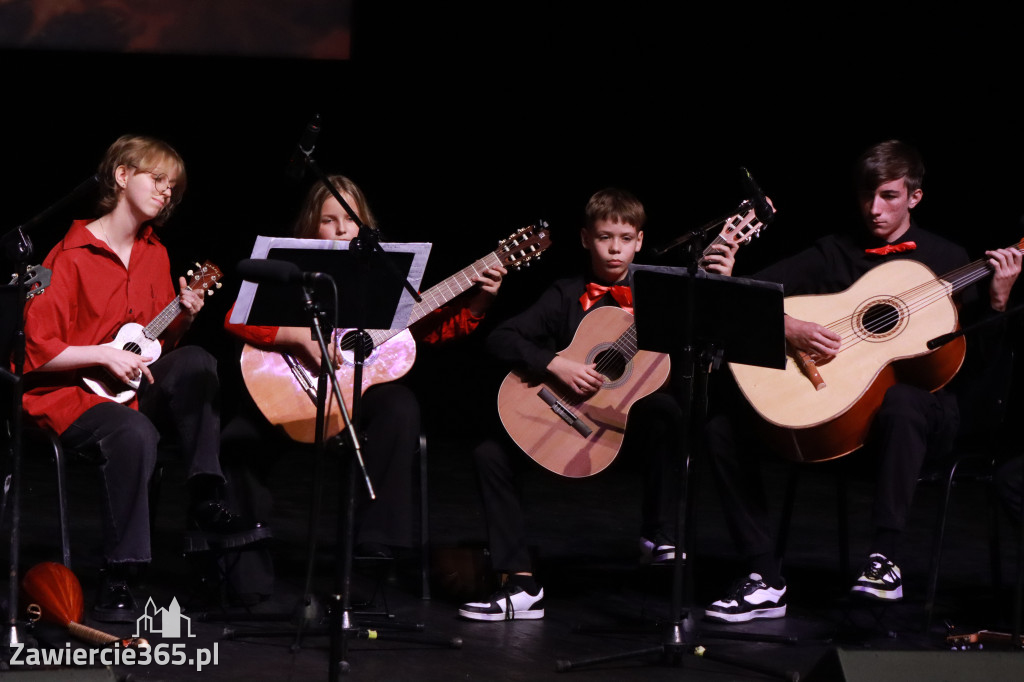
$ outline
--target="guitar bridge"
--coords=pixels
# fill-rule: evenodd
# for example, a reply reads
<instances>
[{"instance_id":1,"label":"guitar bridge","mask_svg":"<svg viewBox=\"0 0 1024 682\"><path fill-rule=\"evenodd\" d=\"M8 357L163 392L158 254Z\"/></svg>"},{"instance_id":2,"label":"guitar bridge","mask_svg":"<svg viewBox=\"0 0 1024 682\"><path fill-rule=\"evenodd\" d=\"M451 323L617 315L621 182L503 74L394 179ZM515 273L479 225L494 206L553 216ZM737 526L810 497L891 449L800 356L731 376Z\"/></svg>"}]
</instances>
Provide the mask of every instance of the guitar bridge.
<instances>
[{"instance_id":1,"label":"guitar bridge","mask_svg":"<svg viewBox=\"0 0 1024 682\"><path fill-rule=\"evenodd\" d=\"M590 436L593 431L585 423L568 408L564 405L545 387L540 390L538 395L552 410L556 415L568 424L582 436L586 438Z\"/></svg>"},{"instance_id":2,"label":"guitar bridge","mask_svg":"<svg viewBox=\"0 0 1024 682\"><path fill-rule=\"evenodd\" d=\"M291 370L294 376L300 385L301 388L312 401L316 403L317 397L317 393L316 389L304 367L293 357L287 354L282 354L282 356Z\"/></svg>"}]
</instances>

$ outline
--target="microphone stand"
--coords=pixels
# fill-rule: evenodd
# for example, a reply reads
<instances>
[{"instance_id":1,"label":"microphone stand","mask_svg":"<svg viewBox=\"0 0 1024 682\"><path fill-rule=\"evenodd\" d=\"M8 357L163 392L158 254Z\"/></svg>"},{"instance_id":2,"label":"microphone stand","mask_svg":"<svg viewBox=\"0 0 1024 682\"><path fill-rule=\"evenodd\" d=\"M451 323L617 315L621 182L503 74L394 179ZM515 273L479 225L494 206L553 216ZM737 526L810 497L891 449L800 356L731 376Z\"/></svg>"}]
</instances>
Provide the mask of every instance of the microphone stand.
<instances>
[{"instance_id":1,"label":"microphone stand","mask_svg":"<svg viewBox=\"0 0 1024 682\"><path fill-rule=\"evenodd\" d=\"M696 281L709 277L700 267L707 226L695 229L676 240L675 245L693 241L685 267L689 281L683 301L681 335L673 343L676 350L670 351L672 374L680 380L669 379L682 413L682 431L679 435L678 467L674 474L676 478L675 559L673 563L669 618L659 644L640 649L577 660L559 659L556 663L556 672L567 672L599 664L659 654L664 664L680 665L685 653L785 680L800 679L797 671L780 669L744 658L721 653L704 645L701 630L690 607L693 599L693 514L696 506L689 489L691 476L700 458L699 443L707 412L707 389L709 372L718 367L724 350L698 338L698 329L702 322L697 316ZM789 643L792 639L784 636L756 635L739 632L714 632L708 638L781 643Z\"/></svg>"},{"instance_id":2,"label":"microphone stand","mask_svg":"<svg viewBox=\"0 0 1024 682\"><path fill-rule=\"evenodd\" d=\"M348 635L358 633L358 629L353 625L350 592L354 549L355 473L353 461L342 477L342 489L346 491L345 505L339 507L338 542L343 552L342 561L336 563L335 592L331 597L329 681L336 682L341 672L348 672L349 666L347 659ZM352 249L366 257L360 259L360 267L366 270L371 253L384 254L374 230L365 224L327 177L313 158L312 149L302 150L308 166L359 227L359 236L352 242ZM363 277L357 277L356 300L360 324L355 333L352 421L357 421L361 403L362 371L365 358L365 331L361 324L365 317L365 297L362 288ZM404 287L418 304L423 301L418 292L387 257L380 259L395 278L402 281ZM359 459L370 495L373 500L373 491L362 460ZM358 454L358 441L353 432L350 438Z\"/></svg>"},{"instance_id":3,"label":"microphone stand","mask_svg":"<svg viewBox=\"0 0 1024 682\"><path fill-rule=\"evenodd\" d=\"M0 380L10 385L12 397L9 416L11 463L9 482L5 480L3 498L5 502L10 493L11 515L10 564L6 631L4 635L4 646L8 653L22 641L18 631L17 607L19 594L18 570L20 546L21 496L20 485L23 444L23 377L26 342L24 330L24 314L27 297L26 276L33 253L33 246L26 233L99 183L99 174L94 174L57 202L27 222L11 230L0 239L7 256L14 262L17 281L17 303L14 312L16 318L10 359L13 366L13 372L0 366Z\"/></svg>"},{"instance_id":4,"label":"microphone stand","mask_svg":"<svg viewBox=\"0 0 1024 682\"><path fill-rule=\"evenodd\" d=\"M656 256L660 256L677 247L695 240L698 242L694 245L701 253L709 232L718 231L722 229L722 224L734 214L728 213L715 218L701 226L692 230L663 246L653 251ZM744 212L750 210L753 204L750 200L745 200L740 203L736 212Z\"/></svg>"}]
</instances>

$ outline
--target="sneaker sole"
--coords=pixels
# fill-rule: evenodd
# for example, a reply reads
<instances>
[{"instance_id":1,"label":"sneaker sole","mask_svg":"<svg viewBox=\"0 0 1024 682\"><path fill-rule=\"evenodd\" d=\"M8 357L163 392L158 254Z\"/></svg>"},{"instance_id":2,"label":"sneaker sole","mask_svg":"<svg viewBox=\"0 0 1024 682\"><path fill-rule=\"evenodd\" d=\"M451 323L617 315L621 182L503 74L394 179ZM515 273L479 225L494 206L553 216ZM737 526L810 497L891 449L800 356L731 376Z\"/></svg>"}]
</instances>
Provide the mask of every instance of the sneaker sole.
<instances>
[{"instance_id":1,"label":"sneaker sole","mask_svg":"<svg viewBox=\"0 0 1024 682\"><path fill-rule=\"evenodd\" d=\"M499 613L495 614L474 612L460 609L458 613L462 617L473 620L492 622L510 620L527 620L542 619L544 616L544 610L534 610L522 612L516 612L512 618L506 618L505 613Z\"/></svg>"},{"instance_id":2,"label":"sneaker sole","mask_svg":"<svg viewBox=\"0 0 1024 682\"><path fill-rule=\"evenodd\" d=\"M758 609L746 612L733 614L711 611L705 611L705 618L713 620L732 623L745 622L757 619L775 619L784 617L786 615L787 605L766 609Z\"/></svg>"},{"instance_id":3,"label":"sneaker sole","mask_svg":"<svg viewBox=\"0 0 1024 682\"><path fill-rule=\"evenodd\" d=\"M881 601L897 601L902 600L903 596L902 585L893 590L885 590L876 588L872 588L864 586L855 586L851 588L851 593L861 596Z\"/></svg>"}]
</instances>

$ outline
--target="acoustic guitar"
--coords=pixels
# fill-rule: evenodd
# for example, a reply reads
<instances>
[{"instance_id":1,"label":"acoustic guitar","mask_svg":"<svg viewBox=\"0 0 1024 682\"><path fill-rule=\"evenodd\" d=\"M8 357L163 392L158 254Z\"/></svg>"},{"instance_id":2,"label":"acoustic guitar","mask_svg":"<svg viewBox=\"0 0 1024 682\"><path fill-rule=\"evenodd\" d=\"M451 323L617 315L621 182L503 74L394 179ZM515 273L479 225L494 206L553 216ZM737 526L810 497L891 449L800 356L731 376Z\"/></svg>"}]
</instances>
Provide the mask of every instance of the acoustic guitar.
<instances>
[{"instance_id":1,"label":"acoustic guitar","mask_svg":"<svg viewBox=\"0 0 1024 682\"><path fill-rule=\"evenodd\" d=\"M112 341L102 345L124 350L152 358L146 365L152 364L160 357L162 350L159 337L181 312L180 295L175 298L145 327L137 323L127 323L120 328ZM82 380L86 387L95 393L122 404L131 400L141 384L141 378L128 381L116 377L104 368L93 368L82 373ZM187 272L187 288L212 297L214 290L221 287L222 271L215 265L207 261L202 264L196 263L195 268Z\"/></svg>"},{"instance_id":2,"label":"acoustic guitar","mask_svg":"<svg viewBox=\"0 0 1024 682\"><path fill-rule=\"evenodd\" d=\"M816 364L805 355L788 348L787 367L783 370L735 364L729 366L742 393L767 425L767 435L783 456L798 461L820 461L840 457L862 446L887 389L899 381L934 391L948 383L960 369L966 350L962 336L934 350L928 348L927 341L958 329L957 312L952 295L991 273L984 258L937 277L927 266L912 260L889 261L869 270L847 290L834 294L786 297L785 312L792 317L820 324L842 336L840 352L827 362ZM1013 247L1021 250L1024 240Z\"/></svg>"},{"instance_id":3,"label":"acoustic guitar","mask_svg":"<svg viewBox=\"0 0 1024 682\"><path fill-rule=\"evenodd\" d=\"M406 328L399 330L365 330L362 392L374 385L395 380L406 374L415 363L416 343L408 327L475 285L473 278L488 268L499 266L517 270L526 267L550 246L550 233L546 223L540 220L538 224L522 228L500 242L497 249L421 294L422 301L414 305ZM293 441L315 443L318 375L290 355L246 344L241 355L241 371L247 388L257 406L270 423L280 427ZM338 345L340 361L335 373L346 405L351 409L354 381L354 352L359 336L358 330L344 328L335 334L334 343ZM325 438L333 437L346 427L332 391L328 398Z\"/></svg>"},{"instance_id":4,"label":"acoustic guitar","mask_svg":"<svg viewBox=\"0 0 1024 682\"><path fill-rule=\"evenodd\" d=\"M637 349L636 328L631 314L617 307L605 306L593 310L584 317L569 346L558 354L562 357L588 364L594 363L607 380L597 392L585 400L550 375L540 378L518 371L509 372L499 388L498 409L502 423L514 442L529 456L546 469L566 477L579 478L596 474L608 467L619 453L625 433L629 410L635 402L661 388L670 376L669 355ZM743 244L749 241L765 227L750 209L726 219L719 234L703 252L706 257L723 243Z\"/></svg>"}]
</instances>

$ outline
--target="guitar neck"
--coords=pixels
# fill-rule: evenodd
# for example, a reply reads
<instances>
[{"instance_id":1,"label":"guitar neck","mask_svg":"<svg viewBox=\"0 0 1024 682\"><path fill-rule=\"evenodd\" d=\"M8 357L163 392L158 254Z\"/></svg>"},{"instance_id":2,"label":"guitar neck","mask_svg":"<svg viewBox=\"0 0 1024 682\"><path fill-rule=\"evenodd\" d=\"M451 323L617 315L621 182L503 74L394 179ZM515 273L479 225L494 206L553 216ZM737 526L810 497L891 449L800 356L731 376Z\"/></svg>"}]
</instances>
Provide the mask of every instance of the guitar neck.
<instances>
[{"instance_id":1,"label":"guitar neck","mask_svg":"<svg viewBox=\"0 0 1024 682\"><path fill-rule=\"evenodd\" d=\"M992 272L992 268L988 263L988 259L981 259L956 269L948 273L941 278L949 283L952 287L954 293L958 292L970 285L988 276ZM1023 250L1018 246L1011 247L1020 252Z\"/></svg>"},{"instance_id":2,"label":"guitar neck","mask_svg":"<svg viewBox=\"0 0 1024 682\"><path fill-rule=\"evenodd\" d=\"M421 294L421 302L414 304L407 326L408 327L474 286L473 278L489 268L501 265L501 260L496 254L492 252L434 286ZM366 330L375 347L405 330Z\"/></svg>"},{"instance_id":3,"label":"guitar neck","mask_svg":"<svg viewBox=\"0 0 1024 682\"><path fill-rule=\"evenodd\" d=\"M181 313L180 294L168 304L145 328L144 332L148 339L156 340L177 317Z\"/></svg>"}]
</instances>

